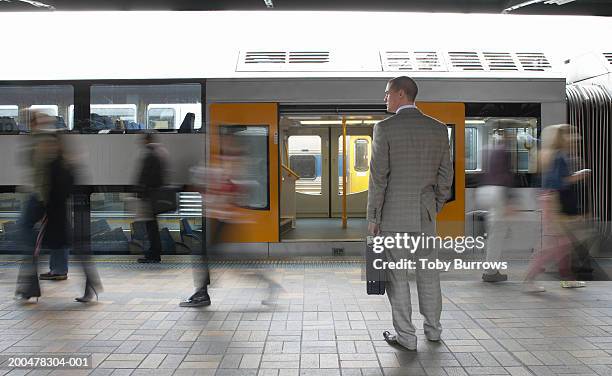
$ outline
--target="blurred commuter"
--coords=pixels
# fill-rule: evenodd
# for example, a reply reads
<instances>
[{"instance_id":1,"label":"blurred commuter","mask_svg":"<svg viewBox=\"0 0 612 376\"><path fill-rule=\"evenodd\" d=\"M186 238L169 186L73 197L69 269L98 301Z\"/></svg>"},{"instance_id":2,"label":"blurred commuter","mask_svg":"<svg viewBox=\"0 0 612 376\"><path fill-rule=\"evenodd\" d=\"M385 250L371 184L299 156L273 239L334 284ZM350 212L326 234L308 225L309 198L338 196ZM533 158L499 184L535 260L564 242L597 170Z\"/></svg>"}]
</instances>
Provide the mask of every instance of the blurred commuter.
<instances>
[{"instance_id":1,"label":"blurred commuter","mask_svg":"<svg viewBox=\"0 0 612 376\"><path fill-rule=\"evenodd\" d=\"M167 151L159 144L154 142L154 137L152 133L146 133L143 138L144 151L144 155L138 176L137 185L137 196L142 202L142 216L145 220L145 226L150 248L145 251L145 257L137 259L139 263L159 263L161 260L161 244L160 233L156 217L155 206L155 199L156 195L165 184L166 177L167 157Z\"/></svg>"},{"instance_id":2,"label":"blurred commuter","mask_svg":"<svg viewBox=\"0 0 612 376\"><path fill-rule=\"evenodd\" d=\"M482 186L477 189L477 200L487 209L487 236L488 234L486 261L496 263L500 261L505 237L509 229L509 216L511 216L510 198L511 188L513 187L514 175L511 164L511 157L512 133L504 129L501 141L490 150L487 172L483 175ZM499 282L507 280L507 275L500 273L499 269L489 269L482 275L482 280L486 282Z\"/></svg>"},{"instance_id":3,"label":"blurred commuter","mask_svg":"<svg viewBox=\"0 0 612 376\"><path fill-rule=\"evenodd\" d=\"M211 156L211 160L208 166L200 165L192 169L192 178L196 189L202 193L205 215L211 228L210 247L202 247L202 261L194 270L194 276L195 292L187 299L180 303L180 307L194 307L211 305L211 301L207 288L210 283L210 272L208 264L208 253L218 254L221 250L223 235L230 231L233 224L243 222L238 208L245 192L244 187L239 178L242 176L243 152L239 147L233 135L221 135L221 152Z\"/></svg>"},{"instance_id":4,"label":"blurred commuter","mask_svg":"<svg viewBox=\"0 0 612 376\"><path fill-rule=\"evenodd\" d=\"M564 207L563 196L571 185L581 181L590 175L590 170L582 170L571 174L568 154L573 142L571 126L566 124L548 126L542 130L542 143L541 160L543 179L543 192L539 197L543 212L543 249L536 253L530 263L525 280L525 292L544 292L544 288L534 283L535 278L544 271L547 264L553 261L558 264L558 269L561 279L561 286L565 288L585 287L585 283L581 281L576 281L571 269L571 257L572 243L566 232L572 227L574 219L563 212L569 209Z\"/></svg>"},{"instance_id":5,"label":"blurred commuter","mask_svg":"<svg viewBox=\"0 0 612 376\"><path fill-rule=\"evenodd\" d=\"M42 245L42 235L44 235L46 208L49 199L50 185L49 165L57 158L58 148L57 136L50 134L55 125L55 119L41 112L29 110L28 115L31 134L29 145L26 149L24 155L30 174L30 182L29 186L20 187L28 194L22 205L22 210L17 223L19 234L19 247L25 257L20 267L15 294L18 300L26 301L33 297L38 298L41 294L38 276L38 254ZM39 224L42 230L35 231Z\"/></svg>"},{"instance_id":6,"label":"blurred commuter","mask_svg":"<svg viewBox=\"0 0 612 376\"><path fill-rule=\"evenodd\" d=\"M50 272L39 275L41 280L67 280L69 251L71 231L68 216L67 203L72 191L74 183L74 176L71 167L64 156L64 149L60 138L56 139L55 156L49 164L47 168L47 179L49 187L47 199L45 201L46 226L44 236L42 240L42 245L50 251L49 262Z\"/></svg>"},{"instance_id":7,"label":"blurred commuter","mask_svg":"<svg viewBox=\"0 0 612 376\"><path fill-rule=\"evenodd\" d=\"M436 217L449 198L453 179L453 173L447 129L446 125L422 113L415 105L418 89L415 82L408 77L397 77L388 82L385 92L386 110L396 114L374 125L370 170L368 203L367 207L368 231L371 235L394 237L409 233L413 236L436 235ZM393 324L396 334L385 331L382 336L389 344L398 344L409 350L417 350L417 338L411 317L412 313L411 293L406 269L386 269L386 289L392 309ZM428 341L439 341L442 330L440 321L442 304L439 270L431 268L422 268L417 261L416 278L420 311L424 317L423 330ZM411 257L410 251L420 259L437 260L437 249L424 247L412 251L405 248L392 248L384 250L387 261L396 262Z\"/></svg>"}]
</instances>

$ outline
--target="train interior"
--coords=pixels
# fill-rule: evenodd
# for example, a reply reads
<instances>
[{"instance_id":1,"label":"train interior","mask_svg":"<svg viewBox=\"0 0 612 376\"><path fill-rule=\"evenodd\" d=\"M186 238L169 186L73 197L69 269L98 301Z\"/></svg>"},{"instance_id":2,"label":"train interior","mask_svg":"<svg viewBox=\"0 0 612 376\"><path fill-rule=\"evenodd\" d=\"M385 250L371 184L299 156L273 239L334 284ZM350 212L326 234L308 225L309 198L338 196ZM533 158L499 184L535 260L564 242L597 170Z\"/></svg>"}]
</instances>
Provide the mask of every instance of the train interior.
<instances>
[{"instance_id":1,"label":"train interior","mask_svg":"<svg viewBox=\"0 0 612 376\"><path fill-rule=\"evenodd\" d=\"M280 234L281 241L361 241L366 233L366 209L372 134L373 125L385 116L380 114L281 114L280 120L281 186L281 211ZM344 194L345 183L348 188Z\"/></svg>"}]
</instances>

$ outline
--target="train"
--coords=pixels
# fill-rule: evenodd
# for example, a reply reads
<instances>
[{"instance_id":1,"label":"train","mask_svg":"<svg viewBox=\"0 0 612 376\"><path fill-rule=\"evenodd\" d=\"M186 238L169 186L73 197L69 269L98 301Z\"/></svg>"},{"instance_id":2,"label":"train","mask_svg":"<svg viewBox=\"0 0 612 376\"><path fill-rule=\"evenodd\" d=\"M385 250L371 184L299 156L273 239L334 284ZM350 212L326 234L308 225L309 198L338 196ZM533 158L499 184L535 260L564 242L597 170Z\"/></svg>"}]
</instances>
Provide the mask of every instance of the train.
<instances>
[{"instance_id":1,"label":"train","mask_svg":"<svg viewBox=\"0 0 612 376\"><path fill-rule=\"evenodd\" d=\"M139 155L139 133L154 129L170 154L170 183L179 186L191 185L189 169L220 152L220 130L232 129L248 147L250 154L249 178L256 183L241 211L251 219L226 235L228 255L273 256L328 254L341 248L347 254L362 252L373 124L387 117L383 100L385 84L392 76L409 75L419 84L418 108L447 125L455 173L452 196L437 220L440 234L463 235L471 228L469 213L479 208L474 196L479 177L487 171L486 152L502 129L514 133L513 165L517 173L517 194L524 198L512 245L530 250L541 234L541 219L534 197L540 183L538 163L539 135L543 126L567 122L565 58L575 53L544 43L553 30L579 48L592 48L566 31L564 18L553 19L534 16L474 15L428 15L427 24L419 13L372 13L130 12L129 29L109 30L86 26L111 16L119 24L129 16L118 12L0 14L0 22L9 27L36 23L49 40L71 40L84 51L93 39L97 50L114 52L91 60L88 54L57 54L44 44L30 51L23 49L19 38L3 40L6 47L22 51L19 61L6 61L0 75L0 144L4 157L0 162L0 252L10 252L10 233L20 209L18 187L27 183L19 151L28 134L24 109L40 109L56 117L84 173L79 183L82 193L74 228L89 235L99 252L138 253L130 244L142 238L129 206ZM187 189L179 194L178 211L161 215L166 253L189 253L196 243L205 243L208 232L200 195ZM444 23L446 31L425 32L416 40L403 43L380 40L374 31L395 23L428 29L435 22ZM248 35L229 31L223 41L213 37L216 31L238 23L241 30L254 30ZM606 32L610 26L592 17L580 17L572 20ZM194 114L193 124L182 125L188 113ZM52 59L41 59L31 51L56 56ZM315 16L321 28L307 27ZM476 41L484 26L491 32ZM162 52L170 44L177 55ZM195 46L190 35L202 35ZM364 21L369 28L350 27ZM287 32L279 33L279 25L287 26Z\"/></svg>"}]
</instances>

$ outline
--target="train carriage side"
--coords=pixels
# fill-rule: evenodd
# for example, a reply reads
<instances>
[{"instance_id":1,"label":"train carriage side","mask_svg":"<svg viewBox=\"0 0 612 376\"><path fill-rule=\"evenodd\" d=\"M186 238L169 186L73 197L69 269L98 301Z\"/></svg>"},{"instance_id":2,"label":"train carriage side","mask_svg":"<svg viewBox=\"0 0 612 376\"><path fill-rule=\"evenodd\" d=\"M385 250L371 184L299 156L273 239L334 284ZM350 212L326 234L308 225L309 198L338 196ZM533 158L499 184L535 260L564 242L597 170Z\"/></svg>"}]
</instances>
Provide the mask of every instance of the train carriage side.
<instances>
[{"instance_id":1,"label":"train carriage side","mask_svg":"<svg viewBox=\"0 0 612 376\"><path fill-rule=\"evenodd\" d=\"M303 166L298 168L300 156L312 155L314 176L298 179L296 192L301 189L320 190L319 180L326 174L318 170L327 165L330 172L327 176L328 201L314 218L336 218L331 202L342 191L341 180L343 166L340 153L328 146L341 129L342 119L377 119L387 116L380 104L387 78L375 77L343 78L295 78L258 78L237 80L211 79L207 80L207 95L209 132L213 135L218 127L228 124L263 124L269 127L268 144L269 173L280 174L281 165L290 163L292 154L295 168L309 170ZM437 219L442 234L462 235L471 224L465 214L479 208L475 200L475 183L485 164L484 156L487 140L495 136L495 131L484 127L487 119L508 118L523 120L534 127L514 130L536 136L543 125L565 122L565 80L560 77L530 78L520 77L474 78L415 77L420 89L418 106L426 113L439 119L449 126L449 138L453 144L455 176L454 197ZM521 210L530 228L516 228L516 247L522 247L536 240L540 221L533 193L538 185L537 172L533 167L536 151L520 150L518 164L530 166L523 171L519 193L524 198ZM274 223L274 228L258 232L257 238L229 237L229 241L243 244L242 249L258 248L257 243L269 243L268 251L270 255L290 249L280 230L282 204L278 196L280 181L269 181L269 202L278 202L274 209L264 213L259 209L258 215L267 216L267 224ZM314 147L283 147L289 136L309 128L325 128L328 134ZM316 230L310 240L305 236L302 241L315 240L319 246L304 245L308 250L319 249L326 255L333 243L344 239L317 237ZM349 135L347 139L347 160L352 166L346 169L348 183L356 177L353 141L361 138ZM266 106L270 123L249 115L251 106ZM223 106L231 106L234 112L240 113L240 119L223 119ZM319 226L331 225L340 228L341 221L320 221ZM334 188L334 182L339 183L340 189ZM300 217L298 209L298 227ZM238 231L243 235L248 232Z\"/></svg>"}]
</instances>

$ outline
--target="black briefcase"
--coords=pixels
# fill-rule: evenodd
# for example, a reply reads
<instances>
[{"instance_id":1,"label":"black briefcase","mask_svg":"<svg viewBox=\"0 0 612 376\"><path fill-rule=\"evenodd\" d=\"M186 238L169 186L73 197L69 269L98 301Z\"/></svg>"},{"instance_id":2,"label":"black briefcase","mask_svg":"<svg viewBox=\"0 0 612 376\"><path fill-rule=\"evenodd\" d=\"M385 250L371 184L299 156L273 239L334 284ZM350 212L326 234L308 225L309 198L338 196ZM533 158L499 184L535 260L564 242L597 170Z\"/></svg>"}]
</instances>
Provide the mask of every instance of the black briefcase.
<instances>
[{"instance_id":1,"label":"black briefcase","mask_svg":"<svg viewBox=\"0 0 612 376\"><path fill-rule=\"evenodd\" d=\"M366 236L366 248L365 252L366 264L366 272L367 294L370 295L385 295L385 271L381 269L374 269L374 262L376 259L380 259L384 260L384 253L375 253L373 249L373 236Z\"/></svg>"}]
</instances>

